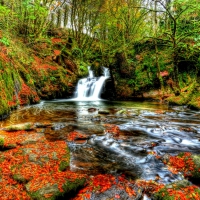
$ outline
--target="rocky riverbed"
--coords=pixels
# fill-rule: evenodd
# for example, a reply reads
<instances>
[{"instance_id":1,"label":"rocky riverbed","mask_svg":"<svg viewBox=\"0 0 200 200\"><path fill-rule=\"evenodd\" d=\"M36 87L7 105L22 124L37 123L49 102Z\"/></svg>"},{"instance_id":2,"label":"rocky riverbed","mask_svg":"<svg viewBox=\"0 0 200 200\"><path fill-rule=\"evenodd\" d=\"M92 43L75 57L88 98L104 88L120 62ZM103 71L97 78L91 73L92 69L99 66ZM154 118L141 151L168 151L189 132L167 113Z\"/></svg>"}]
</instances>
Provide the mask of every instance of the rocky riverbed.
<instances>
[{"instance_id":1,"label":"rocky riverbed","mask_svg":"<svg viewBox=\"0 0 200 200\"><path fill-rule=\"evenodd\" d=\"M0 167L1 171L0 182L0 196L4 199L89 199L166 199L171 196L189 199L200 199L199 194L200 160L199 156L200 146L200 113L183 107L170 107L153 102L109 102L105 101L93 102L71 102L67 100L46 101L36 105L24 107L13 112L7 120L1 122L0 141Z\"/></svg>"}]
</instances>

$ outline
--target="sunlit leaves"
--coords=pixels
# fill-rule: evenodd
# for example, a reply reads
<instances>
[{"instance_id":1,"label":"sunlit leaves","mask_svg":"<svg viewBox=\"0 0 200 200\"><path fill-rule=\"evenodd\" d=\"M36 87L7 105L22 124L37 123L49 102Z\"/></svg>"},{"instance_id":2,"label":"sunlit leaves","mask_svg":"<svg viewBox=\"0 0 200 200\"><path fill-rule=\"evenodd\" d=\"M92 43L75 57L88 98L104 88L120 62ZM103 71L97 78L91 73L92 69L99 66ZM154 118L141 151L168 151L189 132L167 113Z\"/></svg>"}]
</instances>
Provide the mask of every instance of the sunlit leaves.
<instances>
[{"instance_id":1,"label":"sunlit leaves","mask_svg":"<svg viewBox=\"0 0 200 200\"><path fill-rule=\"evenodd\" d=\"M132 181L128 181L125 177L124 175L123 175L116 177L110 174L100 174L90 178L86 187L79 191L78 195L74 198L71 199L76 200L83 200L84 198L89 199L90 199L92 193L95 194L103 193L108 190L112 188L113 186L117 188L119 190L121 190L125 192L129 195L130 198L134 198L136 196L136 192L133 187L134 186L134 182ZM121 197L119 193L117 191L114 195L113 193L113 198L120 199Z\"/></svg>"},{"instance_id":2,"label":"sunlit leaves","mask_svg":"<svg viewBox=\"0 0 200 200\"><path fill-rule=\"evenodd\" d=\"M115 136L119 136L120 132L120 130L118 126L113 124L107 124L103 125L106 127L106 132L114 134Z\"/></svg>"},{"instance_id":3,"label":"sunlit leaves","mask_svg":"<svg viewBox=\"0 0 200 200\"><path fill-rule=\"evenodd\" d=\"M65 168L65 171L60 171L59 167L61 163L68 163L69 167L69 151L65 142L63 141L50 142L46 141L46 139L35 132L17 131L16 132L4 133L5 139L5 146L9 146L11 144L16 144L15 148L4 152L3 153L0 158L1 180L0 185L0 193L1 199L9 200L24 199L29 200L30 198L27 191L31 194L46 187L53 187L56 183L58 192L64 192L63 186L67 181L76 182L77 186L84 183L85 175L80 175L70 171ZM42 195L46 198L56 195L53 193L48 193L48 191ZM76 183L72 186L75 187Z\"/></svg>"},{"instance_id":4,"label":"sunlit leaves","mask_svg":"<svg viewBox=\"0 0 200 200\"><path fill-rule=\"evenodd\" d=\"M170 156L169 163L169 169L174 173L183 172L185 176L192 176L193 171L196 170L196 166L193 160L191 153L186 152L186 153L179 154L178 156Z\"/></svg>"}]
</instances>

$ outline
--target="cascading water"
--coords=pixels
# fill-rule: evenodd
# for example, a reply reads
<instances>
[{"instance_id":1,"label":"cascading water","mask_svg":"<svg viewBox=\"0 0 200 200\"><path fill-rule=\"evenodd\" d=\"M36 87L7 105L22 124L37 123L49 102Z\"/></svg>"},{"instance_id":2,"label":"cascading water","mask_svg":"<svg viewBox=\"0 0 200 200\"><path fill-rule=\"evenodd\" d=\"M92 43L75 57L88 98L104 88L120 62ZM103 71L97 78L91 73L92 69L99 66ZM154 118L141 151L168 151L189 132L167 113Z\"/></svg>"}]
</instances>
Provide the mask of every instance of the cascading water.
<instances>
[{"instance_id":1,"label":"cascading water","mask_svg":"<svg viewBox=\"0 0 200 200\"><path fill-rule=\"evenodd\" d=\"M99 100L100 98L101 92L106 79L108 79L110 75L109 73L109 69L104 67L103 68L103 76L99 77L94 77L93 71L90 69L90 65L88 68L89 74L87 78L80 79L78 83L75 95L76 100Z\"/></svg>"}]
</instances>

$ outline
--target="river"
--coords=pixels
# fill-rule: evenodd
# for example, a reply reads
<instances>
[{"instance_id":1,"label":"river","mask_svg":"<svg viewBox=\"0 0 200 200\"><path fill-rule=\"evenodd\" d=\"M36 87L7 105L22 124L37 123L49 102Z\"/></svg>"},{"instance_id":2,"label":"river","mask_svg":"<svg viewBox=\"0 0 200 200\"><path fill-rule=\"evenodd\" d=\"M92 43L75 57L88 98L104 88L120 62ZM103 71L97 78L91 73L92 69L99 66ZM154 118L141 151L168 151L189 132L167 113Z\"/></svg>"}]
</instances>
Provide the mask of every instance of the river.
<instances>
[{"instance_id":1,"label":"river","mask_svg":"<svg viewBox=\"0 0 200 200\"><path fill-rule=\"evenodd\" d=\"M123 174L134 179L141 178L147 180L154 179L159 176L161 183L168 183L184 178L179 174L172 174L162 162L154 158L153 153L162 156L168 153L172 155L182 152L200 153L200 112L191 110L185 107L170 107L167 105L156 102L140 102L98 101L72 101L65 99L59 99L61 100L43 101L39 104L22 107L13 111L9 117L0 124L3 127L14 124L29 122L38 123L52 123L52 128L42 130L47 138L51 140L65 140L69 145L71 152L71 156L70 167L72 171L94 175L102 173L110 173L116 175ZM81 136L72 141L69 140L68 134L73 131L81 134Z\"/></svg>"}]
</instances>

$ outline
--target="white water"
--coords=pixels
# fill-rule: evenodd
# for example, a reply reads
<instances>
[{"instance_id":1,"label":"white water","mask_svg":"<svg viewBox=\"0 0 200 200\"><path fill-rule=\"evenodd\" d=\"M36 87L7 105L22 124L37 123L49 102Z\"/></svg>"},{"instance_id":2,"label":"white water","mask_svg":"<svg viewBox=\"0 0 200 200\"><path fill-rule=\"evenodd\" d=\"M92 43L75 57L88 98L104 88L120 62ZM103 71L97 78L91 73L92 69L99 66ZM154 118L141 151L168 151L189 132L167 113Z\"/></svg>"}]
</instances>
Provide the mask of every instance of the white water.
<instances>
[{"instance_id":1,"label":"white water","mask_svg":"<svg viewBox=\"0 0 200 200\"><path fill-rule=\"evenodd\" d=\"M109 78L109 69L104 67L103 68L103 76L99 77L94 77L93 71L89 69L91 68L89 67L88 66L89 74L87 78L80 79L78 83L75 95L75 99L73 100L82 101L88 101L101 100L100 97L103 86L105 82L105 80Z\"/></svg>"}]
</instances>

